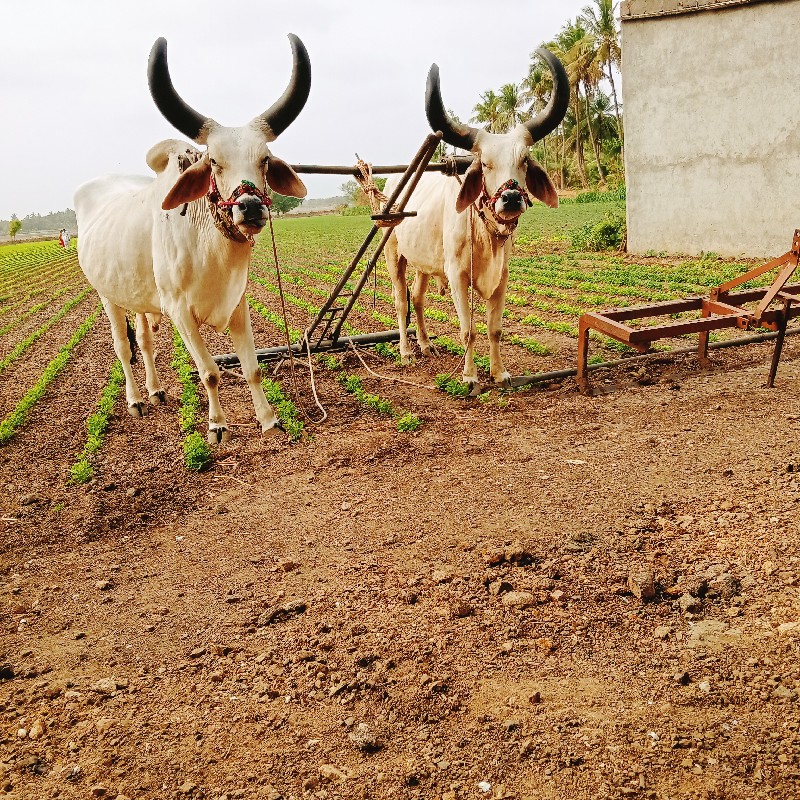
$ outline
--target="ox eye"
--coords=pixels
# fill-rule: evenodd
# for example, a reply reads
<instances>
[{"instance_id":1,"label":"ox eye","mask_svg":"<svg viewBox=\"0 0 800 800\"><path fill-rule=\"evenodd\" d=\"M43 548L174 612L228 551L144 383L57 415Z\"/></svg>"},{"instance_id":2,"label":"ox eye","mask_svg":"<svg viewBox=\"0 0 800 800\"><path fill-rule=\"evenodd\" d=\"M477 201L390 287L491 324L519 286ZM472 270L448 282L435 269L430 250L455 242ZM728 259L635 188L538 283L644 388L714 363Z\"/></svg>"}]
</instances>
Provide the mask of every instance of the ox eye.
<instances>
[{"instance_id":1,"label":"ox eye","mask_svg":"<svg viewBox=\"0 0 800 800\"><path fill-rule=\"evenodd\" d=\"M269 162L269 156L265 156L262 160L261 164L262 168L266 170L268 166Z\"/></svg>"},{"instance_id":2,"label":"ox eye","mask_svg":"<svg viewBox=\"0 0 800 800\"><path fill-rule=\"evenodd\" d=\"M214 158L210 158L210 162L212 166L217 166L217 163L215 159Z\"/></svg>"}]
</instances>

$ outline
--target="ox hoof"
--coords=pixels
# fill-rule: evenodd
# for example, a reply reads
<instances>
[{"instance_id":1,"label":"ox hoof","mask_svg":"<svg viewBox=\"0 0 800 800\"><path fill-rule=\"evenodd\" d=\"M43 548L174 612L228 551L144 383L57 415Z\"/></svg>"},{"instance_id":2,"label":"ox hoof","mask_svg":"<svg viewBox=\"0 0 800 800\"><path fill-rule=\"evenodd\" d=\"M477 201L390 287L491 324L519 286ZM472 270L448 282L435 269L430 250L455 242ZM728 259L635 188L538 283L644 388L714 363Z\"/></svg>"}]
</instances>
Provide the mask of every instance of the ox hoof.
<instances>
[{"instance_id":1,"label":"ox hoof","mask_svg":"<svg viewBox=\"0 0 800 800\"><path fill-rule=\"evenodd\" d=\"M162 390L150 394L149 399L150 404L154 406L166 404L166 393Z\"/></svg>"},{"instance_id":2,"label":"ox hoof","mask_svg":"<svg viewBox=\"0 0 800 800\"><path fill-rule=\"evenodd\" d=\"M144 413L144 407L142 402L135 402L133 403L129 403L127 407L129 415L133 417L143 417Z\"/></svg>"},{"instance_id":3,"label":"ox hoof","mask_svg":"<svg viewBox=\"0 0 800 800\"><path fill-rule=\"evenodd\" d=\"M421 345L420 347L421 353L423 357L430 357L432 352L432 348L429 344L427 345Z\"/></svg>"},{"instance_id":4,"label":"ox hoof","mask_svg":"<svg viewBox=\"0 0 800 800\"><path fill-rule=\"evenodd\" d=\"M401 358L400 362L402 366L409 366L413 364L413 355L405 355L401 354Z\"/></svg>"},{"instance_id":5,"label":"ox hoof","mask_svg":"<svg viewBox=\"0 0 800 800\"><path fill-rule=\"evenodd\" d=\"M507 372L503 372L498 376L493 378L494 383L504 388L511 388L511 375Z\"/></svg>"},{"instance_id":6,"label":"ox hoof","mask_svg":"<svg viewBox=\"0 0 800 800\"><path fill-rule=\"evenodd\" d=\"M215 445L224 443L229 441L231 437L230 431L225 427L209 428L207 439L210 444Z\"/></svg>"},{"instance_id":7,"label":"ox hoof","mask_svg":"<svg viewBox=\"0 0 800 800\"><path fill-rule=\"evenodd\" d=\"M268 428L262 430L262 438L272 438L281 434L285 434L286 430L282 423L278 420L275 424Z\"/></svg>"}]
</instances>

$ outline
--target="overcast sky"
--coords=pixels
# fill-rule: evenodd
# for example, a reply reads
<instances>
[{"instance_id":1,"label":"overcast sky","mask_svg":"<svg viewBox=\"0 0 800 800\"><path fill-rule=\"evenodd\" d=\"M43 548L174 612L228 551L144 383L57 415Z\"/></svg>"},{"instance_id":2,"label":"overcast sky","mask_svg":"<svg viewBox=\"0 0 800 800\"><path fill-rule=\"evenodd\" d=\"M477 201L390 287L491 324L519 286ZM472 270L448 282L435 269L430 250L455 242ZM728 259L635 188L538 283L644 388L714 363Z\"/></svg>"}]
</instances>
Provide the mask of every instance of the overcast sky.
<instances>
[{"instance_id":1,"label":"overcast sky","mask_svg":"<svg viewBox=\"0 0 800 800\"><path fill-rule=\"evenodd\" d=\"M0 219L72 208L75 187L102 173L148 174L144 154L158 140L179 136L154 107L147 87L146 66L150 48L158 35L168 38L170 70L175 87L190 105L224 125L242 125L267 108L285 89L292 65L287 32L298 34L308 48L313 70L310 98L297 120L270 147L275 154L291 163L353 164L355 152L372 163L407 163L428 131L424 110L424 87L431 62L439 63L444 103L466 121L482 91L524 78L532 51L578 14L589 0L402 0L393 3L376 0L316 0L225 2L170 0L138 0L134 3L82 0L67 3L48 0L25 0L6 10L0 36L0 176ZM303 176L312 198L338 195L342 176Z\"/></svg>"}]
</instances>

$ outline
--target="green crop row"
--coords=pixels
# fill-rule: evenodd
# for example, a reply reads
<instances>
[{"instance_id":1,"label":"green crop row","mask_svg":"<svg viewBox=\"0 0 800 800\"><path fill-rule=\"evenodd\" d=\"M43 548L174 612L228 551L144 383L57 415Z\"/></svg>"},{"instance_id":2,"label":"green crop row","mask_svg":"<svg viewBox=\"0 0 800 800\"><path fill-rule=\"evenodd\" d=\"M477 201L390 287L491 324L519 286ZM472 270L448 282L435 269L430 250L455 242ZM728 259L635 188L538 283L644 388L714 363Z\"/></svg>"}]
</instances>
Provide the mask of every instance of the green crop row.
<instances>
[{"instance_id":1,"label":"green crop row","mask_svg":"<svg viewBox=\"0 0 800 800\"><path fill-rule=\"evenodd\" d=\"M49 386L61 372L67 363L74 349L93 326L101 310L99 305L91 316L79 326L70 339L59 351L55 357L47 366L37 382L26 394L13 410L0 423L0 445L7 443L26 420L28 411L44 394Z\"/></svg>"},{"instance_id":2,"label":"green crop row","mask_svg":"<svg viewBox=\"0 0 800 800\"><path fill-rule=\"evenodd\" d=\"M15 347L4 359L0 360L0 374L12 363L17 359L34 343L55 324L80 303L93 289L89 287L66 303L57 313L41 326L22 341L18 343Z\"/></svg>"},{"instance_id":3,"label":"green crop row","mask_svg":"<svg viewBox=\"0 0 800 800\"><path fill-rule=\"evenodd\" d=\"M284 395L280 384L273 380L265 378L262 383L268 401L272 406L291 440L296 441L301 438L304 427L299 411L294 403Z\"/></svg>"},{"instance_id":4,"label":"green crop row","mask_svg":"<svg viewBox=\"0 0 800 800\"><path fill-rule=\"evenodd\" d=\"M211 449L207 441L196 429L200 419L201 404L198 387L193 374L194 365L177 328L173 326L173 355L172 366L176 371L182 390L180 401L181 405L179 414L181 429L187 434L183 443L184 461L189 470L200 471L207 469L213 461Z\"/></svg>"},{"instance_id":5,"label":"green crop row","mask_svg":"<svg viewBox=\"0 0 800 800\"><path fill-rule=\"evenodd\" d=\"M365 390L360 377L344 371L341 359L332 355L320 357L321 362L329 369L337 373L337 380L350 395L351 393L363 407L382 415L394 418L397 430L401 432L412 432L418 430L423 424L422 420L410 411L396 409L390 400Z\"/></svg>"},{"instance_id":6,"label":"green crop row","mask_svg":"<svg viewBox=\"0 0 800 800\"><path fill-rule=\"evenodd\" d=\"M125 381L122 365L119 361L115 361L110 373L108 382L104 388L96 411L87 420L87 439L83 449L70 469L70 479L73 483L80 484L88 482L92 477L94 472L90 459L101 447L117 398Z\"/></svg>"}]
</instances>

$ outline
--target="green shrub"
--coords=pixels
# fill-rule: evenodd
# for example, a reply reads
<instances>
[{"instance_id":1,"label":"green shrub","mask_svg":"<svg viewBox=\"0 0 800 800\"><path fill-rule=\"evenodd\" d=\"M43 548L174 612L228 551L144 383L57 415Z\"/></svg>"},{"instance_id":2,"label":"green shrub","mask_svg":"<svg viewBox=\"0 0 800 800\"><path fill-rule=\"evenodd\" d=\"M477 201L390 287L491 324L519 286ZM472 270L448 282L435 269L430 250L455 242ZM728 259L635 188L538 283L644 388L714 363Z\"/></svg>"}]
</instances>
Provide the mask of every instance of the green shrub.
<instances>
[{"instance_id":1,"label":"green shrub","mask_svg":"<svg viewBox=\"0 0 800 800\"><path fill-rule=\"evenodd\" d=\"M341 214L343 216L369 216L373 213L370 207L366 206L349 206L342 209Z\"/></svg>"},{"instance_id":2,"label":"green shrub","mask_svg":"<svg viewBox=\"0 0 800 800\"><path fill-rule=\"evenodd\" d=\"M579 250L595 251L617 250L622 247L626 237L626 221L624 215L618 212L608 214L599 222L587 224L573 232L571 239L572 247Z\"/></svg>"},{"instance_id":3,"label":"green shrub","mask_svg":"<svg viewBox=\"0 0 800 800\"><path fill-rule=\"evenodd\" d=\"M626 199L626 186L623 184L613 189L605 191L594 190L584 191L577 194L574 202L579 203L606 202L624 202Z\"/></svg>"},{"instance_id":4,"label":"green shrub","mask_svg":"<svg viewBox=\"0 0 800 800\"><path fill-rule=\"evenodd\" d=\"M401 363L401 357L398 348L394 345L385 342L381 342L375 345L375 352L379 355L398 364Z\"/></svg>"}]
</instances>

